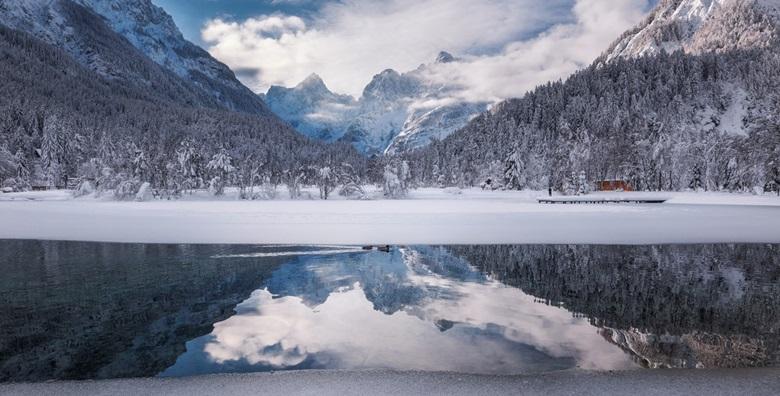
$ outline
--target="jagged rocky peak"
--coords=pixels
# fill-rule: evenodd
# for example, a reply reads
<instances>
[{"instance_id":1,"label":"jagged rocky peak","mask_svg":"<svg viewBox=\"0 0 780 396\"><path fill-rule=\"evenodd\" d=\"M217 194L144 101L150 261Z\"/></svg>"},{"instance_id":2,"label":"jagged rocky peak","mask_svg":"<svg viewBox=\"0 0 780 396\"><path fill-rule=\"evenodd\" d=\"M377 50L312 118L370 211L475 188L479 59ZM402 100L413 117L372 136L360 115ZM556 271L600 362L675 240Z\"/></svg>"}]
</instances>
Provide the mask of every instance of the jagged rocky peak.
<instances>
[{"instance_id":1,"label":"jagged rocky peak","mask_svg":"<svg viewBox=\"0 0 780 396\"><path fill-rule=\"evenodd\" d=\"M444 51L441 51L438 55L435 61L435 63L451 63L455 61L456 61L456 59L453 55L448 52Z\"/></svg>"},{"instance_id":2,"label":"jagged rocky peak","mask_svg":"<svg viewBox=\"0 0 780 396\"><path fill-rule=\"evenodd\" d=\"M128 39L133 45L157 63L162 65L171 66L178 75L185 75L187 69L176 59L171 59L171 55L179 59L179 54L168 52L177 47L183 47L185 41L181 33L171 17L161 8L155 5L149 0L74 0L78 3L92 10L104 18L112 28L116 32Z\"/></svg>"},{"instance_id":3,"label":"jagged rocky peak","mask_svg":"<svg viewBox=\"0 0 780 396\"><path fill-rule=\"evenodd\" d=\"M146 33L153 29L172 37L183 39L182 35L171 16L161 8L155 5L149 0L73 0L76 2L86 6L110 21L113 26L119 28L118 30L127 30L131 28L142 30L146 30Z\"/></svg>"},{"instance_id":4,"label":"jagged rocky peak","mask_svg":"<svg viewBox=\"0 0 780 396\"><path fill-rule=\"evenodd\" d=\"M272 111L274 107L290 107L296 101L304 101L310 104L313 104L323 100L328 100L338 102L350 102L355 99L347 95L339 95L330 91L320 76L315 73L312 73L293 88L288 88L280 86L271 86L264 97L269 100L269 105L272 105Z\"/></svg>"},{"instance_id":5,"label":"jagged rocky peak","mask_svg":"<svg viewBox=\"0 0 780 396\"><path fill-rule=\"evenodd\" d=\"M417 69L402 73L392 69L386 69L374 76L357 100L351 96L334 94L328 90L321 78L314 73L293 88L273 86L264 97L273 111L305 135L327 141L339 140L351 143L359 150L365 153L399 153L425 146L435 139L440 140L467 124L469 120L486 109L487 103L472 103L453 98L451 94L459 88L431 80L426 72L443 64L458 61L451 53L441 51L432 63L420 65Z\"/></svg>"},{"instance_id":6,"label":"jagged rocky peak","mask_svg":"<svg viewBox=\"0 0 780 396\"><path fill-rule=\"evenodd\" d=\"M301 89L323 89L328 90L324 82L320 76L315 73L312 73L295 87Z\"/></svg>"},{"instance_id":7,"label":"jagged rocky peak","mask_svg":"<svg viewBox=\"0 0 780 396\"><path fill-rule=\"evenodd\" d=\"M662 0L643 23L626 33L614 43L605 55L607 61L620 57L637 57L657 54L662 51L671 52L682 50L694 54L706 52L719 52L777 45L779 35L778 26L780 19L780 2L775 0Z\"/></svg>"},{"instance_id":8,"label":"jagged rocky peak","mask_svg":"<svg viewBox=\"0 0 780 396\"><path fill-rule=\"evenodd\" d=\"M336 94L329 89L321 77L317 73L312 73L305 79L295 86L292 90L308 95L319 100L326 99L330 99L342 102L346 101L348 102L354 100L349 96Z\"/></svg>"},{"instance_id":9,"label":"jagged rocky peak","mask_svg":"<svg viewBox=\"0 0 780 396\"><path fill-rule=\"evenodd\" d=\"M151 0L74 0L106 19L111 28L129 41L149 58L180 76L188 78L193 74L201 74L219 80L232 88L243 88L229 68L212 57L204 50L185 40L183 36L170 15L161 8L153 4Z\"/></svg>"},{"instance_id":10,"label":"jagged rocky peak","mask_svg":"<svg viewBox=\"0 0 780 396\"><path fill-rule=\"evenodd\" d=\"M401 74L392 69L387 69L373 77L372 81L366 86L363 92L363 99L368 100L393 100L404 97L415 95L419 89L419 82L415 79L408 75Z\"/></svg>"}]
</instances>

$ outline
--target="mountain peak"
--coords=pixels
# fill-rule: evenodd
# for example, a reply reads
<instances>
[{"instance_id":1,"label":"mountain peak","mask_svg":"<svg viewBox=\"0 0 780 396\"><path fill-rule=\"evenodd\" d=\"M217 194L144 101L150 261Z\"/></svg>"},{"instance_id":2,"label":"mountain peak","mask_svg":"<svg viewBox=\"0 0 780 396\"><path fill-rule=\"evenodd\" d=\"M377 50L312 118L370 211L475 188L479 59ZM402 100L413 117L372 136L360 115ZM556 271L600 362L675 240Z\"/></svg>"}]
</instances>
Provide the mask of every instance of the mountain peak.
<instances>
[{"instance_id":1,"label":"mountain peak","mask_svg":"<svg viewBox=\"0 0 780 396\"><path fill-rule=\"evenodd\" d=\"M369 100L392 101L402 97L413 96L419 87L419 82L405 74L401 74L392 69L387 69L373 77L372 81L366 86L363 92L363 98Z\"/></svg>"},{"instance_id":2,"label":"mountain peak","mask_svg":"<svg viewBox=\"0 0 780 396\"><path fill-rule=\"evenodd\" d=\"M386 78L390 77L391 78L400 77L399 73L393 69L386 69L374 76L374 79L381 78Z\"/></svg>"},{"instance_id":3,"label":"mountain peak","mask_svg":"<svg viewBox=\"0 0 780 396\"><path fill-rule=\"evenodd\" d=\"M435 61L435 63L450 63L455 61L456 60L454 56L448 52L444 51L440 51Z\"/></svg>"},{"instance_id":4,"label":"mountain peak","mask_svg":"<svg viewBox=\"0 0 780 396\"><path fill-rule=\"evenodd\" d=\"M324 82L320 76L315 73L313 73L308 76L294 88L299 89L321 89L328 90Z\"/></svg>"},{"instance_id":5,"label":"mountain peak","mask_svg":"<svg viewBox=\"0 0 780 396\"><path fill-rule=\"evenodd\" d=\"M740 49L763 48L777 44L780 37L780 7L775 0L662 0L645 21L619 38L605 54L606 61L622 57L629 58L658 54L662 51L671 52L679 50L694 54L709 52L722 52Z\"/></svg>"}]
</instances>

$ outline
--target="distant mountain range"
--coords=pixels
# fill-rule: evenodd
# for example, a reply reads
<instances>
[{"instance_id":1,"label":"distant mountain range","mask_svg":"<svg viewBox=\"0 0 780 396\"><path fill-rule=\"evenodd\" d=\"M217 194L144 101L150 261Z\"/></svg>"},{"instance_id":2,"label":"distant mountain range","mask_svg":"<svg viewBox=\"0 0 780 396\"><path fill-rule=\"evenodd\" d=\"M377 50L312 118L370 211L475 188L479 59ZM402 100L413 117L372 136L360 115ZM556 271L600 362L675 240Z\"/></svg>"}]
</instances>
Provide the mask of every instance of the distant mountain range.
<instances>
[{"instance_id":1,"label":"distant mountain range","mask_svg":"<svg viewBox=\"0 0 780 396\"><path fill-rule=\"evenodd\" d=\"M428 82L425 71L439 63L458 62L450 53L442 52L432 65L421 65L418 69L402 74L392 70L386 70L375 76L358 99L332 93L318 76L313 75L294 88L272 87L263 97L274 112L307 136L326 141L347 141L365 153L401 153L426 146L432 141L444 139L486 110L490 103L473 103L450 99L454 87ZM736 50L762 48L772 45L778 38L774 20L766 10L777 9L779 3L769 0L662 0L645 21L619 38L595 63L602 64L621 58L628 59L674 52L680 49L690 54L723 53Z\"/></svg>"},{"instance_id":2,"label":"distant mountain range","mask_svg":"<svg viewBox=\"0 0 780 396\"><path fill-rule=\"evenodd\" d=\"M425 146L434 139L441 140L463 126L472 118L487 109L488 103L474 103L451 99L455 87L435 83L426 78L426 72L439 64L459 61L448 52L441 52L433 64L423 65L412 71L403 74L389 68L374 76L358 100L348 95L339 95L330 91L320 77L314 74L293 88L272 86L265 95L261 95L275 113L305 135L319 140L348 142L364 153L397 153Z\"/></svg>"},{"instance_id":3,"label":"distant mountain range","mask_svg":"<svg viewBox=\"0 0 780 396\"><path fill-rule=\"evenodd\" d=\"M461 88L429 78L443 65L461 60L443 51L434 62L403 73L388 69L374 76L358 98L333 93L316 74L292 88L271 87L266 94L256 95L238 81L230 69L184 38L168 14L148 0L8 0L0 2L0 94L5 100L0 103L0 149L0 179L45 179L59 183L75 176L100 178L99 168L112 168L118 176L115 183L148 180L158 189L181 182L180 171L198 185L225 175L207 168L208 159L225 150L248 183L256 169L278 183L298 169L325 163L351 162L363 177L367 175L365 154L402 153L410 160L416 183L432 185L479 185L486 181L510 188L553 188L574 191L583 172L586 180L621 178L637 189L688 189L744 190L780 189L780 3L773 0L662 0L643 23L619 37L593 64L564 81L548 83L522 97L497 103L473 103L458 98ZM194 152L192 167L178 166L171 153L183 147Z\"/></svg>"}]
</instances>

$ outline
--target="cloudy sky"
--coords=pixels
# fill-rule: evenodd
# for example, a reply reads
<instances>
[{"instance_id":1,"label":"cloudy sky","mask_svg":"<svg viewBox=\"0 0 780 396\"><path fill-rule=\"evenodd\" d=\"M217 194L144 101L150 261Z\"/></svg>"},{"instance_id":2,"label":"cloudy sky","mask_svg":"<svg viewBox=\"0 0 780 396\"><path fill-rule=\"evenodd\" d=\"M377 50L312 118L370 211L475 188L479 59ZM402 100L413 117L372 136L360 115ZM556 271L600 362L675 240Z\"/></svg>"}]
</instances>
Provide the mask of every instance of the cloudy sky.
<instances>
[{"instance_id":1,"label":"cloudy sky","mask_svg":"<svg viewBox=\"0 0 780 396\"><path fill-rule=\"evenodd\" d=\"M265 92L270 85L293 86L312 73L320 74L332 91L358 96L372 76L389 67L402 72L433 61L440 50L448 51L459 58L460 62L434 68L429 78L461 86L460 96L469 100L495 100L521 95L538 84L562 78L587 65L624 31L639 23L656 0L339 0L153 0L172 15L188 39L204 47L214 56L230 66L244 83L257 92Z\"/></svg>"}]
</instances>

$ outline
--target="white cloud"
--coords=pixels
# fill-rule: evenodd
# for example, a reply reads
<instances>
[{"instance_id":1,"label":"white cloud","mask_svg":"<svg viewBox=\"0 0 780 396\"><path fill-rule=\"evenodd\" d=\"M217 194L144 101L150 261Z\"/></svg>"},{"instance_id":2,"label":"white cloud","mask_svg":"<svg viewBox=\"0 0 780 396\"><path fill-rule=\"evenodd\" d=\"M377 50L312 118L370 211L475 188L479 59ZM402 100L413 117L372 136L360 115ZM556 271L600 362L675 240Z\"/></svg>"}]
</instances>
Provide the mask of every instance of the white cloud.
<instances>
[{"instance_id":1,"label":"white cloud","mask_svg":"<svg viewBox=\"0 0 780 396\"><path fill-rule=\"evenodd\" d=\"M573 9L575 22L555 26L534 39L509 43L500 54L491 56L471 57L460 63L440 65L430 73L430 78L441 83L454 83L464 87L459 96L472 101L484 100L491 101L520 96L537 85L563 78L593 62L618 36L641 20L645 12L647 2L640 0L578 0Z\"/></svg>"},{"instance_id":2,"label":"white cloud","mask_svg":"<svg viewBox=\"0 0 780 396\"><path fill-rule=\"evenodd\" d=\"M324 6L310 21L288 15L264 15L238 22L216 19L208 22L201 32L213 55L241 73L248 85L260 93L273 84L293 86L313 72L320 74L333 91L358 95L373 75L388 67L401 71L414 69L421 63L430 62L440 50L448 50L465 59L461 63L442 65L430 78L459 83L463 88L460 96L475 100L493 100L520 95L537 84L564 77L591 61L622 32L638 22L647 8L648 0L485 0L346 0Z\"/></svg>"}]
</instances>

